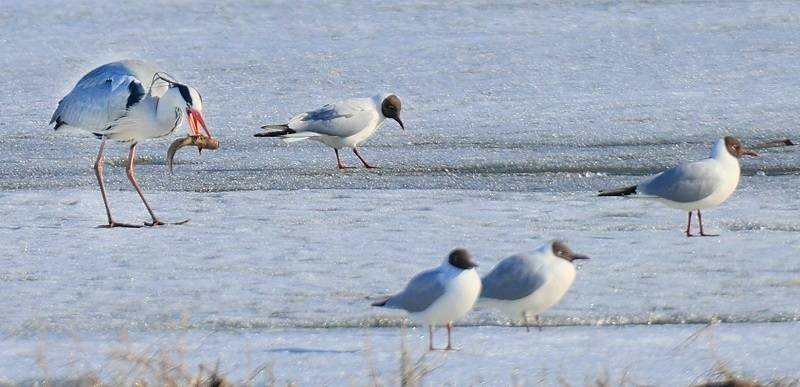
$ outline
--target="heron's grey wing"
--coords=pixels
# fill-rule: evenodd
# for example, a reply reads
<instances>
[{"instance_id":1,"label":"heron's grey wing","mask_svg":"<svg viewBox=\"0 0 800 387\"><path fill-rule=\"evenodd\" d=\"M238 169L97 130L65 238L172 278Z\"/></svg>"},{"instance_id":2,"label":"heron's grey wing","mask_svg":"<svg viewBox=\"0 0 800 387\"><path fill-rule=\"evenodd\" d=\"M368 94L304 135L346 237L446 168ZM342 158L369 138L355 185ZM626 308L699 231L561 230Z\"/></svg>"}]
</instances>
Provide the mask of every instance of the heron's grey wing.
<instances>
[{"instance_id":1,"label":"heron's grey wing","mask_svg":"<svg viewBox=\"0 0 800 387\"><path fill-rule=\"evenodd\" d=\"M438 270L429 270L421 273L414 277L403 291L389 298L385 306L392 308L404 309L409 312L419 312L426 309L445 293L446 285L440 280L440 274Z\"/></svg>"},{"instance_id":2,"label":"heron's grey wing","mask_svg":"<svg viewBox=\"0 0 800 387\"><path fill-rule=\"evenodd\" d=\"M708 159L701 161L679 165L666 171L639 185L638 189L642 194L655 196L675 202L686 203L702 200L713 193L719 178L712 160Z\"/></svg>"},{"instance_id":3,"label":"heron's grey wing","mask_svg":"<svg viewBox=\"0 0 800 387\"><path fill-rule=\"evenodd\" d=\"M545 284L546 278L537 270L537 266L526 257L519 255L507 258L502 261L488 274L482 280L482 288L481 297L502 300L515 300L523 298L531 294Z\"/></svg>"},{"instance_id":4,"label":"heron's grey wing","mask_svg":"<svg viewBox=\"0 0 800 387\"><path fill-rule=\"evenodd\" d=\"M73 126L92 131L103 130L112 122L125 114L128 108L143 99L146 93L144 83L118 62L99 67L84 76L76 85L70 93L61 100L51 119L51 123L56 122L56 129L63 125Z\"/></svg>"},{"instance_id":5,"label":"heron's grey wing","mask_svg":"<svg viewBox=\"0 0 800 387\"><path fill-rule=\"evenodd\" d=\"M316 110L299 114L289 121L288 126L298 133L309 132L321 135L347 137L356 134L368 126L373 120L377 120L377 113L368 99L350 99L326 105Z\"/></svg>"}]
</instances>

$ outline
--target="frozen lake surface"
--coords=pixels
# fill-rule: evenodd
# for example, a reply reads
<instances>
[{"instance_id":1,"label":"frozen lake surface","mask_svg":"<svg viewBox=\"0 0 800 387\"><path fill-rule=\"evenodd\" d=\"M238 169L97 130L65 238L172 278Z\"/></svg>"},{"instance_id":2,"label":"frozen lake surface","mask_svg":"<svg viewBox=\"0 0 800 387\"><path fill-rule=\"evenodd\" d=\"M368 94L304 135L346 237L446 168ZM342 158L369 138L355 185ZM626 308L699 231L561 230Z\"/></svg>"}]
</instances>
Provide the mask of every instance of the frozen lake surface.
<instances>
[{"instance_id":1,"label":"frozen lake surface","mask_svg":"<svg viewBox=\"0 0 800 387\"><path fill-rule=\"evenodd\" d=\"M256 362L291 362L297 357L269 352L277 346L311 345L305 356L316 362L331 361L329 351L363 348L363 335L396 338L398 329L376 329L382 326L399 327L403 314L369 307L370 298L398 290L418 270L438 264L449 250L458 245L471 249L484 273L505 255L528 251L549 238L562 238L593 258L580 267L575 285L563 302L542 317L546 330L529 335L531 346L524 346L516 335L525 330L460 328L456 337L473 360L481 350L492 353L473 375L506 380L514 369L504 360L512 353L556 359L555 370L572 378L631 365L644 381L687 380L697 368L711 368L708 351L671 361L671 345L687 338L699 325L714 321L732 322L736 332L721 357L756 375L786 375L796 363L794 340L785 336L799 328L800 267L795 263L800 245L800 204L771 200L771 190L753 189L760 184L771 186L768 177L746 179L743 188L723 209L706 211L707 227L722 233L722 237L687 239L681 234L685 215L650 201L635 199L599 199L591 192L541 193L441 190L321 190L213 192L159 192L151 198L165 219L193 218L187 225L150 229L96 229L103 207L94 191L15 191L2 194L0 209L6 216L7 243L0 245L0 255L7 257L0 268L0 283L10 296L0 300L1 309L15 311L2 319L0 343L16 350L0 361L0 376L18 380L39 375L39 368L18 367L13 354L38 348L44 336L55 363L50 372L73 370L61 350L84 340L91 342L85 355L97 365L114 341L100 345L104 339L124 331L138 342L173 345L163 337L184 334L225 338L201 352L203 361L218 355L233 374L244 350L254 350ZM146 216L133 192L114 191L111 196L121 220L134 221ZM460 323L478 327L509 325L504 318L480 308ZM341 369L321 368L309 373L301 366L278 371L288 379L333 378ZM465 377L454 364L465 360L459 352L436 373L441 379ZM584 353L569 347L590 345L594 359L572 371L567 360ZM386 364L398 354L396 339L379 347ZM665 361L659 368L640 364L637 353L646 353ZM365 353L346 353L347 365L363 362ZM321 336L319 344L304 341L306 333ZM607 337L614 345L597 344L596 337ZM537 340L553 340L542 348ZM534 360L530 366L550 368ZM674 375L688 363L694 366ZM417 348L426 342L418 336Z\"/></svg>"},{"instance_id":2,"label":"frozen lake surface","mask_svg":"<svg viewBox=\"0 0 800 387\"><path fill-rule=\"evenodd\" d=\"M338 371L358 379L365 374L365 340L375 344L375 366L390 378L396 370L402 314L370 309L368 298L398 290L415 272L437 264L455 246L471 249L484 273L504 256L533 249L550 238L561 238L594 259L581 265L575 285L562 303L543 316L546 330L525 335L498 315L479 309L462 321L456 337L463 352L433 355L433 381L508 383L515 370L526 377L544 369L550 381L560 375L577 384L607 368L613 377L629 366L635 380L666 385L685 384L714 365L712 352L757 377L797 376L794 343L800 317L800 147L765 150L760 158L744 160L741 188L725 206L704 213L709 228L721 232L720 238L688 239L681 236L686 214L640 199L595 198L596 190L631 183L680 161L706 157L714 140L731 133L749 145L778 138L797 138L800 119L800 2L643 2L624 4L589 2L462 2L459 7L414 0L369 6L359 2L128 2L121 4L93 1L67 6L50 1L0 3L0 135L0 291L0 380L28 380L42 375L29 356L46 339L52 377L73 375L77 363L91 369L103 364L121 331L143 347L168 346L179 334L204 344L192 361L214 362L218 357L235 378L251 352L253 365L274 361L277 376L306 384L347 382ZM223 147L199 157L190 149L178 154L175 175L168 176L164 163L168 139L141 144L137 174L156 209L166 220L192 219L186 226L131 230L96 229L105 218L91 167L99 142L81 132L51 130L46 125L58 101L85 72L100 64L124 58L146 59L200 89L207 120ZM260 126L346 96L366 96L387 90L401 95L406 132L389 122L361 150L381 170L336 172L333 151L315 143L289 144L251 137ZM109 148L107 176L112 206L120 221L144 221L145 213L123 173L125 145ZM719 320L717 341L688 348L680 344L703 324ZM70 362L69 353L81 341L91 348L78 363ZM416 331L409 333L409 345L419 351L424 340ZM345 151L346 164L356 165L357 159ZM288 367L299 359L310 367Z\"/></svg>"}]
</instances>

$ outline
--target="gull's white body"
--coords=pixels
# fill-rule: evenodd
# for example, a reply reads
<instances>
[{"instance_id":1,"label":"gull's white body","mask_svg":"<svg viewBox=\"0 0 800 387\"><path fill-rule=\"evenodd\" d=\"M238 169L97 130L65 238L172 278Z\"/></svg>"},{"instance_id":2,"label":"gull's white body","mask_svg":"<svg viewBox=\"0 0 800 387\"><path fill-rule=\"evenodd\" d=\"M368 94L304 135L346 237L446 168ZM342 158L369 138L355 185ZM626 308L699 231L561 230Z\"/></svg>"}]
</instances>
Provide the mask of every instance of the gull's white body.
<instances>
[{"instance_id":1,"label":"gull's white body","mask_svg":"<svg viewBox=\"0 0 800 387\"><path fill-rule=\"evenodd\" d=\"M719 140L712 149L711 158L678 166L654 177L638 185L638 191L643 195L653 197L668 206L687 211L700 210L717 206L723 203L736 191L740 178L740 167L739 160L727 151L724 140ZM668 192L663 189L668 185L675 188Z\"/></svg>"},{"instance_id":2,"label":"gull's white body","mask_svg":"<svg viewBox=\"0 0 800 387\"><path fill-rule=\"evenodd\" d=\"M562 299L574 282L576 271L574 264L553 254L551 244L547 244L538 248L533 254L506 258L523 258L518 261L522 266L515 269L528 271L542 277L543 282L530 294L521 298L511 300L488 298L480 298L481 304L498 309L512 319L517 319L523 317L523 311L533 315L539 315L556 304Z\"/></svg>"},{"instance_id":3,"label":"gull's white body","mask_svg":"<svg viewBox=\"0 0 800 387\"><path fill-rule=\"evenodd\" d=\"M285 141L290 142L299 141L307 139L318 141L335 149L348 148L355 148L373 136L377 130L384 122L386 117L382 114L381 105L383 99L392 94L383 94L368 98L353 98L326 105L317 110L299 114L293 117L288 123L288 127L297 132L280 137Z\"/></svg>"},{"instance_id":4,"label":"gull's white body","mask_svg":"<svg viewBox=\"0 0 800 387\"><path fill-rule=\"evenodd\" d=\"M455 268L446 262L438 268L438 280L445 284L446 289L444 294L423 311L415 313L409 313L409 317L415 322L426 325L443 325L463 317L473 308L480 294L481 280L475 269L462 270Z\"/></svg>"}]
</instances>

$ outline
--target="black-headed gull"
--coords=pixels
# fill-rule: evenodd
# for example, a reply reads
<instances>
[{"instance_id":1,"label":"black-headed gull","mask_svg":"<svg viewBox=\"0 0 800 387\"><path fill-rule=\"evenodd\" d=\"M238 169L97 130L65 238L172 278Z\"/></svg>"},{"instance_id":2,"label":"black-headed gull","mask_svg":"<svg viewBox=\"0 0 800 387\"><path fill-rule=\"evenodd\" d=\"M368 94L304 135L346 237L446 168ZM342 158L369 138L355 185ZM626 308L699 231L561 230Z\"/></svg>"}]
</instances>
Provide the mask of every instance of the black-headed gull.
<instances>
[{"instance_id":1,"label":"black-headed gull","mask_svg":"<svg viewBox=\"0 0 800 387\"><path fill-rule=\"evenodd\" d=\"M324 143L335 150L338 169L350 168L341 163L339 156L339 148L352 148L354 153L361 161L366 168L373 168L360 154L358 150L359 145L374 135L377 129L382 125L386 118L394 119L404 130L404 124L400 118L401 102L395 94L382 94L369 98L352 98L325 105L317 110L301 113L291 118L287 124L267 125L262 127L267 132L255 134L256 137L279 137L288 142L310 139Z\"/></svg>"},{"instance_id":2,"label":"black-headed gull","mask_svg":"<svg viewBox=\"0 0 800 387\"><path fill-rule=\"evenodd\" d=\"M90 131L102 140L94 167L109 222L103 227L138 227L142 226L116 222L112 217L103 182L104 152L105 141L109 139L130 144L126 171L129 179L139 195L153 221L144 223L149 226L165 224L156 217L135 178L135 150L137 143L143 140L169 135L186 120L189 124L191 136L201 136L200 128L210 137L202 112L202 98L195 88L181 83L147 63L135 60L126 60L102 65L83 76L71 91L60 102L51 120L57 130L63 126L70 126Z\"/></svg>"},{"instance_id":3,"label":"black-headed gull","mask_svg":"<svg viewBox=\"0 0 800 387\"><path fill-rule=\"evenodd\" d=\"M448 337L447 351L453 349L451 337L454 321L464 316L472 309L480 294L481 288L481 280L475 269L477 265L473 262L469 253L463 249L456 249L450 253L447 259L437 268L420 273L411 279L403 291L371 305L375 306L406 310L411 319L429 327L429 349L433 351L433 330L434 326L446 324Z\"/></svg>"},{"instance_id":4,"label":"black-headed gull","mask_svg":"<svg viewBox=\"0 0 800 387\"><path fill-rule=\"evenodd\" d=\"M691 232L691 220L693 211L697 211L701 236L716 236L704 233L701 210L717 206L726 201L736 190L740 177L740 168L739 159L747 155L752 156L758 156L756 153L746 148L736 138L728 136L717 141L713 147L710 158L703 160L679 165L663 172L637 185L611 190L601 191L599 196L624 196L638 193L653 198L671 207L688 211L688 221L686 231L687 238L693 236Z\"/></svg>"},{"instance_id":5,"label":"black-headed gull","mask_svg":"<svg viewBox=\"0 0 800 387\"><path fill-rule=\"evenodd\" d=\"M589 257L574 253L564 242L554 241L538 247L531 255L520 254L503 259L482 280L483 284L479 303L498 309L514 320L521 318L529 330L529 314L535 316L538 326L540 314L560 301L571 286L575 278L576 272L573 261Z\"/></svg>"}]
</instances>

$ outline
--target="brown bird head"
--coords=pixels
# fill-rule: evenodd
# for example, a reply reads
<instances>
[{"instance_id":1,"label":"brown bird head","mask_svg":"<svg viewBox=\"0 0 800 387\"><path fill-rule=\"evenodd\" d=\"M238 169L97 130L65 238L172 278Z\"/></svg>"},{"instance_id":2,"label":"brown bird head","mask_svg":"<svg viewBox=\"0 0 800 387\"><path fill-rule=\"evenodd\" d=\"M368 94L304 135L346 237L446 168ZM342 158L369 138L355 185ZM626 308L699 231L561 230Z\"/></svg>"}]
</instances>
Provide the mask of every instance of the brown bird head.
<instances>
[{"instance_id":1,"label":"brown bird head","mask_svg":"<svg viewBox=\"0 0 800 387\"><path fill-rule=\"evenodd\" d=\"M459 248L454 250L449 254L448 259L448 263L453 266L462 269L466 270L474 268L479 266L473 262L470 254L463 248Z\"/></svg>"},{"instance_id":2,"label":"brown bird head","mask_svg":"<svg viewBox=\"0 0 800 387\"><path fill-rule=\"evenodd\" d=\"M724 138L726 148L729 154L730 154L736 158L741 158L747 156L757 157L759 155L757 153L751 150L746 148L741 144L739 140L730 136Z\"/></svg>"},{"instance_id":3,"label":"brown bird head","mask_svg":"<svg viewBox=\"0 0 800 387\"><path fill-rule=\"evenodd\" d=\"M589 259L589 256L574 253L564 242L558 241L554 241L552 244L552 249L553 253L556 257L564 259L570 262L576 260L585 259Z\"/></svg>"},{"instance_id":4,"label":"brown bird head","mask_svg":"<svg viewBox=\"0 0 800 387\"><path fill-rule=\"evenodd\" d=\"M401 101L397 96L393 95L389 95L382 101L381 105L381 109L383 116L387 118L394 119L401 127L404 131L404 125L400 117L401 105Z\"/></svg>"}]
</instances>

